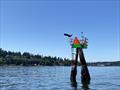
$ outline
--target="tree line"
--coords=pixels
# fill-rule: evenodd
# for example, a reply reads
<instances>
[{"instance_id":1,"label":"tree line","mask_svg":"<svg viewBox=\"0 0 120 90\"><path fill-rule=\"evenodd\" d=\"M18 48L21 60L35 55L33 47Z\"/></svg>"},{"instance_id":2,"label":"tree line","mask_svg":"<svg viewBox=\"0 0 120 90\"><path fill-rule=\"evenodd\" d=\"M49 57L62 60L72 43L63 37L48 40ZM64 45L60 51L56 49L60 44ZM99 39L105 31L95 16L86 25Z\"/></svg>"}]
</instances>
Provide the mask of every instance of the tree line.
<instances>
[{"instance_id":1,"label":"tree line","mask_svg":"<svg viewBox=\"0 0 120 90\"><path fill-rule=\"evenodd\" d=\"M55 56L56 57L49 56L45 56L37 54L37 55L32 54L28 52L20 53L22 52L14 52L3 50L1 47L0 50L0 65L14 65L29 66L38 66L36 65L45 66L70 66L72 64L71 60L64 58L57 57ZM120 61L116 61L112 62L95 62L87 63L88 66L120 66ZM78 62L78 65L80 65L80 62Z\"/></svg>"},{"instance_id":2,"label":"tree line","mask_svg":"<svg viewBox=\"0 0 120 90\"><path fill-rule=\"evenodd\" d=\"M14 52L3 50L1 47L0 50L0 65L20 65L27 66L31 65L29 66L33 65L37 65L48 66L67 66L71 65L71 61L69 59L57 57L55 56L56 57L49 56L45 56L37 54L38 55L34 55L28 52L20 53L22 52Z\"/></svg>"}]
</instances>

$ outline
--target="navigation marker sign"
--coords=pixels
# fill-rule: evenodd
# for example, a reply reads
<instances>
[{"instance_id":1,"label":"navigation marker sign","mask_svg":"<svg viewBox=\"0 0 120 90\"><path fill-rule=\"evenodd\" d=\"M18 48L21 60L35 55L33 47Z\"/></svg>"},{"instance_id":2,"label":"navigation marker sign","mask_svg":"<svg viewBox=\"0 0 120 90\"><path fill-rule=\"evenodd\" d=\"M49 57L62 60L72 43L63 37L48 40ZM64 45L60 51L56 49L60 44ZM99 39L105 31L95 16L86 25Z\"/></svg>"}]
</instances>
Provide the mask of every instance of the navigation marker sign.
<instances>
[{"instance_id":1,"label":"navigation marker sign","mask_svg":"<svg viewBox=\"0 0 120 90\"><path fill-rule=\"evenodd\" d=\"M73 42L72 47L73 48L80 48L81 46L79 41L77 37L76 36Z\"/></svg>"}]
</instances>

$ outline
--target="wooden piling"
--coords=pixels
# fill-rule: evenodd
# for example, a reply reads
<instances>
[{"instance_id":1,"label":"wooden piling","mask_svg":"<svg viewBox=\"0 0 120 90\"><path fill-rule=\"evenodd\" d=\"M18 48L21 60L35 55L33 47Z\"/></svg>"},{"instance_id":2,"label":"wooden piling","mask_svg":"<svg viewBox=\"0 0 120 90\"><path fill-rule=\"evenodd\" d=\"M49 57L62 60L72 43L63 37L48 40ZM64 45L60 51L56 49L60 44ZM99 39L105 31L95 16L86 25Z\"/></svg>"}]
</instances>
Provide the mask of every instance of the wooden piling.
<instances>
[{"instance_id":1,"label":"wooden piling","mask_svg":"<svg viewBox=\"0 0 120 90\"><path fill-rule=\"evenodd\" d=\"M89 85L90 81L90 78L91 80L90 76L87 66L87 65L84 55L83 51L80 47L79 50L78 49L79 53L79 54L81 65L81 79L82 83L88 83Z\"/></svg>"},{"instance_id":2,"label":"wooden piling","mask_svg":"<svg viewBox=\"0 0 120 90\"><path fill-rule=\"evenodd\" d=\"M71 72L70 79L72 82L76 82L77 68L78 59L78 55L79 55L81 66L81 82L84 84L89 84L90 82L90 78L91 80L90 76L87 66L87 64L85 60L84 54L82 48L76 48L76 56L74 61L73 59Z\"/></svg>"}]
</instances>

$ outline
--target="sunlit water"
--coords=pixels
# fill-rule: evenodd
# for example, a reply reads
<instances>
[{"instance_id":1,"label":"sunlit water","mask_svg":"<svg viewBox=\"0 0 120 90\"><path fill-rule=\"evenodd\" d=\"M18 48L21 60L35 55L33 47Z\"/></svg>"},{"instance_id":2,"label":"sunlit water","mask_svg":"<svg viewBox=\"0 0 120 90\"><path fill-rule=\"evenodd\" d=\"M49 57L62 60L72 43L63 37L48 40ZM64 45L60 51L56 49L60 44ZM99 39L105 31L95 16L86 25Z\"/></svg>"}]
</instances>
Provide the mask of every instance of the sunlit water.
<instances>
[{"instance_id":1,"label":"sunlit water","mask_svg":"<svg viewBox=\"0 0 120 90\"><path fill-rule=\"evenodd\" d=\"M88 67L90 72L91 77L91 81L87 89L84 88L81 82L80 73L80 67L78 67L77 78L77 86L76 88L71 85L70 79L70 75L71 67L57 66L50 66L52 67L46 66L34 66L29 67L17 66L0 66L0 90L120 90L120 67Z\"/></svg>"}]
</instances>

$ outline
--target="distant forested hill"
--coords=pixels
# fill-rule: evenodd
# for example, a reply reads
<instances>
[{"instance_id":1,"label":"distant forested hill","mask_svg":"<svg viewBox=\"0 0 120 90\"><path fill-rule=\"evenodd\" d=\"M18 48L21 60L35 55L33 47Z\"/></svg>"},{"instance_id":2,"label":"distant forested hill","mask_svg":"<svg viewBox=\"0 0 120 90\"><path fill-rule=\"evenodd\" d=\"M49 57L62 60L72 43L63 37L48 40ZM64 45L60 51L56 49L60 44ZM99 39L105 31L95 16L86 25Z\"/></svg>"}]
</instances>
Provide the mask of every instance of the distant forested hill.
<instances>
[{"instance_id":1,"label":"distant forested hill","mask_svg":"<svg viewBox=\"0 0 120 90\"><path fill-rule=\"evenodd\" d=\"M29 66L34 66L38 65L45 66L69 66L71 65L71 61L69 59L63 58L65 59L58 57L47 56L39 55L34 55L28 52L25 52L21 54L21 52L14 52L3 50L1 47L0 49L0 65L14 65ZM89 66L120 66L120 61L115 61L117 62L101 62L87 63ZM80 65L80 63L77 64Z\"/></svg>"},{"instance_id":2,"label":"distant forested hill","mask_svg":"<svg viewBox=\"0 0 120 90\"><path fill-rule=\"evenodd\" d=\"M64 59L59 57L55 57L57 56L53 57L49 56L35 55L28 53L30 52L24 52L22 55L21 52L14 52L2 50L0 47L0 65L25 65L23 66L32 65L41 65L46 66L44 65L51 66L55 66L53 65L62 66L62 65L65 66L71 65L71 61L65 58Z\"/></svg>"}]
</instances>

